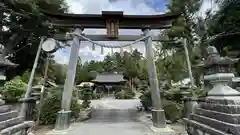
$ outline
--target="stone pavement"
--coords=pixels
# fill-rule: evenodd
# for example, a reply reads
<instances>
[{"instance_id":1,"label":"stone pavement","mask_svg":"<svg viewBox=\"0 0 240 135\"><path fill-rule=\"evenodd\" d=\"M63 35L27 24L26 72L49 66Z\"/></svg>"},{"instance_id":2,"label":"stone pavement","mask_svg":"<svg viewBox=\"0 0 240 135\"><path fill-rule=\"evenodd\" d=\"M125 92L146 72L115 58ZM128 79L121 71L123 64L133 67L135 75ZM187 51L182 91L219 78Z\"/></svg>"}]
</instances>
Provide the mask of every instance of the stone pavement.
<instances>
[{"instance_id":1,"label":"stone pavement","mask_svg":"<svg viewBox=\"0 0 240 135\"><path fill-rule=\"evenodd\" d=\"M147 126L139 121L136 116L136 110L132 110L126 109L127 110L109 109L96 109L93 113L91 119L82 123L77 123L73 125L73 129L68 132L67 135L100 135L98 134L105 135L156 135Z\"/></svg>"},{"instance_id":2,"label":"stone pavement","mask_svg":"<svg viewBox=\"0 0 240 135\"><path fill-rule=\"evenodd\" d=\"M138 118L138 114L136 108L137 105L139 105L139 100L123 100L107 99L103 99L105 100L97 101L92 101L93 105L95 108L92 114L92 118L84 122L78 123L73 124L72 127L65 135L158 135L152 131L148 126L141 122Z\"/></svg>"}]
</instances>

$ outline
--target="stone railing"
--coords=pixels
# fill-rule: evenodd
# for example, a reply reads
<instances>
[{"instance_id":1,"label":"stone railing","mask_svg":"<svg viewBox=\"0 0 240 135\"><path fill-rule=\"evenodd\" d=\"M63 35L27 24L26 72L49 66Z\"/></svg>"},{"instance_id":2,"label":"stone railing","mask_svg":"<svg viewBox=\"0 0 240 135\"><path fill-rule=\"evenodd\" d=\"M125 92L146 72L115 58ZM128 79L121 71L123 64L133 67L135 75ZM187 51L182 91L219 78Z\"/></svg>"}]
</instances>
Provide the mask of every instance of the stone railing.
<instances>
[{"instance_id":1,"label":"stone railing","mask_svg":"<svg viewBox=\"0 0 240 135\"><path fill-rule=\"evenodd\" d=\"M34 122L32 121L24 121L23 117L19 116L18 115L18 111L13 109L11 105L5 105L5 103L2 99L0 102L0 134L3 135L11 135L16 133L21 132L22 135L27 135L27 130L33 126L34 124Z\"/></svg>"}]
</instances>

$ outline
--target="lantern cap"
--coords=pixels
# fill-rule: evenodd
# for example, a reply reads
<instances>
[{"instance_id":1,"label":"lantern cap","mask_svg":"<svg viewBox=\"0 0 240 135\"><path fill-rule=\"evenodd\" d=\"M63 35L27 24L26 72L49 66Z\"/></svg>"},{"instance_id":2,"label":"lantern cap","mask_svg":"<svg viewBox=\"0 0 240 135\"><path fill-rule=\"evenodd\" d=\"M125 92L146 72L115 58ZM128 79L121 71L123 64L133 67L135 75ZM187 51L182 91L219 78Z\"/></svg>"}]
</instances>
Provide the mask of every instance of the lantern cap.
<instances>
[{"instance_id":1,"label":"lantern cap","mask_svg":"<svg viewBox=\"0 0 240 135\"><path fill-rule=\"evenodd\" d=\"M209 46L207 49L208 56L206 60L205 61L201 61L198 65L198 67L209 67L215 65L231 65L235 63L240 59L236 58L232 58L225 56L227 57L221 57L219 53L215 47L213 46Z\"/></svg>"}]
</instances>

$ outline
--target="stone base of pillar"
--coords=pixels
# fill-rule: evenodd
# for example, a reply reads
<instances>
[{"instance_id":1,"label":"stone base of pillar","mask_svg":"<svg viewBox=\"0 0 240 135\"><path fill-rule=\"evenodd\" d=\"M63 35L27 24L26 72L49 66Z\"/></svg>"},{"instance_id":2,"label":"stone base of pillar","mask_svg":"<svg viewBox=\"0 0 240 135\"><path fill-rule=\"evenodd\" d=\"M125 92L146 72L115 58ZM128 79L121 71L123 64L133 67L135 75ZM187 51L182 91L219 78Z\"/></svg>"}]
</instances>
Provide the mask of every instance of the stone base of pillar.
<instances>
[{"instance_id":1,"label":"stone base of pillar","mask_svg":"<svg viewBox=\"0 0 240 135\"><path fill-rule=\"evenodd\" d=\"M162 109L160 110L152 109L152 116L153 126L157 128L166 128L167 127L165 117L164 110Z\"/></svg>"},{"instance_id":2,"label":"stone base of pillar","mask_svg":"<svg viewBox=\"0 0 240 135\"><path fill-rule=\"evenodd\" d=\"M167 126L164 128L157 128L153 126L151 126L150 129L155 133L159 135L177 135L175 131L169 127Z\"/></svg>"},{"instance_id":3,"label":"stone base of pillar","mask_svg":"<svg viewBox=\"0 0 240 135\"><path fill-rule=\"evenodd\" d=\"M55 130L67 130L70 126L71 111L65 111L61 110L63 111L59 111L58 114L55 127Z\"/></svg>"}]
</instances>

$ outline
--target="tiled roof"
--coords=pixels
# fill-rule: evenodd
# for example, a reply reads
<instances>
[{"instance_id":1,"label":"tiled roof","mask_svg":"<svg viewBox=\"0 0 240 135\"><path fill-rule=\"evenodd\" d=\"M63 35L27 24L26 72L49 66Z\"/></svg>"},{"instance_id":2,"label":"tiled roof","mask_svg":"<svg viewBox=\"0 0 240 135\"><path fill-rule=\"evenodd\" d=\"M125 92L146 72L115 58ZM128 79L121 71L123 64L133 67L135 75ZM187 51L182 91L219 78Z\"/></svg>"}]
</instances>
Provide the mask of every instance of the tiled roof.
<instances>
[{"instance_id":1,"label":"tiled roof","mask_svg":"<svg viewBox=\"0 0 240 135\"><path fill-rule=\"evenodd\" d=\"M107 82L112 83L110 82L114 83L127 81L123 79L123 75L119 74L109 73L104 73L106 74L101 74L97 75L97 77L93 80L91 81L94 82Z\"/></svg>"},{"instance_id":2,"label":"tiled roof","mask_svg":"<svg viewBox=\"0 0 240 135\"><path fill-rule=\"evenodd\" d=\"M9 66L10 67L14 67L18 65L14 63L13 63L9 60L3 57L1 53L0 56L0 65L1 67L5 67Z\"/></svg>"}]
</instances>

